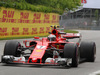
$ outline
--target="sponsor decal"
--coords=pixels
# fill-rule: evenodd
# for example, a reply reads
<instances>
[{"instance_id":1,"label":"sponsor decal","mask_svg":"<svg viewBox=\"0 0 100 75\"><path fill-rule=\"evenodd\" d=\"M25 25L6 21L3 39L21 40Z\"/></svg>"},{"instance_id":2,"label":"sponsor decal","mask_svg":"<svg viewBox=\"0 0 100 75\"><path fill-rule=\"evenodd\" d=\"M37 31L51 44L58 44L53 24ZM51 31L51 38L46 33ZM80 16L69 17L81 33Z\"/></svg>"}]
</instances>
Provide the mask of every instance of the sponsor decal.
<instances>
[{"instance_id":1,"label":"sponsor decal","mask_svg":"<svg viewBox=\"0 0 100 75\"><path fill-rule=\"evenodd\" d=\"M19 18L24 19L28 19L29 17L29 13L27 13L21 12L20 15L21 17Z\"/></svg>"},{"instance_id":2,"label":"sponsor decal","mask_svg":"<svg viewBox=\"0 0 100 75\"><path fill-rule=\"evenodd\" d=\"M35 51L37 52L42 52L42 50L40 49L38 50Z\"/></svg>"},{"instance_id":3,"label":"sponsor decal","mask_svg":"<svg viewBox=\"0 0 100 75\"><path fill-rule=\"evenodd\" d=\"M13 26L11 35L19 35L20 34L19 31L19 27L14 28Z\"/></svg>"},{"instance_id":4,"label":"sponsor decal","mask_svg":"<svg viewBox=\"0 0 100 75\"><path fill-rule=\"evenodd\" d=\"M0 28L0 36L7 36L8 35L7 30L7 28Z\"/></svg>"},{"instance_id":5,"label":"sponsor decal","mask_svg":"<svg viewBox=\"0 0 100 75\"><path fill-rule=\"evenodd\" d=\"M13 18L14 16L14 11L11 11L3 10L3 18Z\"/></svg>"},{"instance_id":6,"label":"sponsor decal","mask_svg":"<svg viewBox=\"0 0 100 75\"><path fill-rule=\"evenodd\" d=\"M38 44L37 48L42 49L46 47L47 46L39 46Z\"/></svg>"},{"instance_id":7,"label":"sponsor decal","mask_svg":"<svg viewBox=\"0 0 100 75\"><path fill-rule=\"evenodd\" d=\"M53 18L52 23L56 23L57 19L56 21L57 16L55 15L53 15L52 18L52 20Z\"/></svg>"},{"instance_id":8,"label":"sponsor decal","mask_svg":"<svg viewBox=\"0 0 100 75\"><path fill-rule=\"evenodd\" d=\"M46 33L50 32L50 27L46 27Z\"/></svg>"},{"instance_id":9,"label":"sponsor decal","mask_svg":"<svg viewBox=\"0 0 100 75\"><path fill-rule=\"evenodd\" d=\"M16 21L16 19L13 19L15 11L8 11L10 10L6 11L8 10L3 10L2 14L3 16L1 19L2 22L9 23L15 23Z\"/></svg>"},{"instance_id":10,"label":"sponsor decal","mask_svg":"<svg viewBox=\"0 0 100 75\"><path fill-rule=\"evenodd\" d=\"M87 0L82 0L81 3L86 4L87 2Z\"/></svg>"},{"instance_id":11,"label":"sponsor decal","mask_svg":"<svg viewBox=\"0 0 100 75\"><path fill-rule=\"evenodd\" d=\"M45 14L44 17L44 23L50 23L50 15L49 14Z\"/></svg>"},{"instance_id":12,"label":"sponsor decal","mask_svg":"<svg viewBox=\"0 0 100 75\"><path fill-rule=\"evenodd\" d=\"M23 28L23 32L22 35L29 35L29 31L28 33L29 29L30 28Z\"/></svg>"},{"instance_id":13,"label":"sponsor decal","mask_svg":"<svg viewBox=\"0 0 100 75\"><path fill-rule=\"evenodd\" d=\"M34 13L33 16L33 23L41 23L41 13Z\"/></svg>"},{"instance_id":14,"label":"sponsor decal","mask_svg":"<svg viewBox=\"0 0 100 75\"><path fill-rule=\"evenodd\" d=\"M40 27L40 32L38 33L44 33L44 27Z\"/></svg>"},{"instance_id":15,"label":"sponsor decal","mask_svg":"<svg viewBox=\"0 0 100 75\"><path fill-rule=\"evenodd\" d=\"M38 32L37 33L37 28L32 28L32 33L30 34L37 34Z\"/></svg>"}]
</instances>

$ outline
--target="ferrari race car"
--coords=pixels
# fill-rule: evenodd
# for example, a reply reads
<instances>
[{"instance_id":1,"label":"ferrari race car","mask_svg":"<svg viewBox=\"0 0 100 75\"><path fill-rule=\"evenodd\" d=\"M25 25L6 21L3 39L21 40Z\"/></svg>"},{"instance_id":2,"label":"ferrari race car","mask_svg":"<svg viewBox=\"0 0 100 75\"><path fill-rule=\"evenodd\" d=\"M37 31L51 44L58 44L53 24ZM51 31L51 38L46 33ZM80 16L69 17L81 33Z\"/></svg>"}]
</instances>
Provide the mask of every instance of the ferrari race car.
<instances>
[{"instance_id":1,"label":"ferrari race car","mask_svg":"<svg viewBox=\"0 0 100 75\"><path fill-rule=\"evenodd\" d=\"M47 37L42 38L36 37L35 36L33 40L26 40L22 42L26 45L24 46L23 46L17 41L7 41L4 48L4 54L2 55L1 62L3 63L10 64L15 63L30 64L37 65L35 64L44 65L50 65L67 66L78 67L79 62L83 59L85 59L85 60L90 62L94 62L96 57L96 46L95 42L81 42L81 34L79 33L68 33L62 32L57 29L57 26L52 26L52 28L53 28L51 32L48 32L51 34ZM70 42L69 39L75 39L73 38L77 38L79 39L78 42L74 43L76 42Z\"/></svg>"}]
</instances>

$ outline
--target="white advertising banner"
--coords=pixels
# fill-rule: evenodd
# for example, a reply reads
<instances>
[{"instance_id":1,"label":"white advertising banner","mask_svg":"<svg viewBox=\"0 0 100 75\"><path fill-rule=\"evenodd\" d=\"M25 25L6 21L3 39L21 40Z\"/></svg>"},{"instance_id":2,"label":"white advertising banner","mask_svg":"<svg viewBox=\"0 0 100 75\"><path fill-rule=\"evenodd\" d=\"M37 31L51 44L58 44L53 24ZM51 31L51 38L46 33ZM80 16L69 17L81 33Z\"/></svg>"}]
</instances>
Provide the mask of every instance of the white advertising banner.
<instances>
[{"instance_id":1,"label":"white advertising banner","mask_svg":"<svg viewBox=\"0 0 100 75\"><path fill-rule=\"evenodd\" d=\"M91 8L100 9L100 0L82 0L83 8Z\"/></svg>"}]
</instances>

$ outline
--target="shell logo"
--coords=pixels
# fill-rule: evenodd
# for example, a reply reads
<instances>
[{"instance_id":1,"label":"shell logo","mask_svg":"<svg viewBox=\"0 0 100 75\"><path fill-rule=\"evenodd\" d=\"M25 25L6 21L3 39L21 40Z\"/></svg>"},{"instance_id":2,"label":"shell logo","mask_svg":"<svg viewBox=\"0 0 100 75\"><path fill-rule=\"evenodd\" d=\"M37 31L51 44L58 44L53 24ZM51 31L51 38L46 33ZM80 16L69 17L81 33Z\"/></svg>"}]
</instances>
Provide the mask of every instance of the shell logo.
<instances>
[{"instance_id":1,"label":"shell logo","mask_svg":"<svg viewBox=\"0 0 100 75\"><path fill-rule=\"evenodd\" d=\"M36 52L42 52L42 50L36 50Z\"/></svg>"},{"instance_id":2,"label":"shell logo","mask_svg":"<svg viewBox=\"0 0 100 75\"><path fill-rule=\"evenodd\" d=\"M87 3L87 0L82 0L81 2L85 4Z\"/></svg>"}]
</instances>

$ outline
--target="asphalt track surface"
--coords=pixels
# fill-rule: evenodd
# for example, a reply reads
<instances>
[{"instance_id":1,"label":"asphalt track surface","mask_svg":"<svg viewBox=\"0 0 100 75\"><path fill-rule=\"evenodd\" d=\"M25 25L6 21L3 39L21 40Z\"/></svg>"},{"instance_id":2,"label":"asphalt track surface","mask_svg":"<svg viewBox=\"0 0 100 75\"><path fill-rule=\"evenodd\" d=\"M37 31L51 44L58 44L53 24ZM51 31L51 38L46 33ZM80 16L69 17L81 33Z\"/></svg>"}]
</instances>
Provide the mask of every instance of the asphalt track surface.
<instances>
[{"instance_id":1,"label":"asphalt track surface","mask_svg":"<svg viewBox=\"0 0 100 75\"><path fill-rule=\"evenodd\" d=\"M94 63L88 62L86 62L79 64L78 68L67 68L59 66L42 66L26 65L7 65L0 63L0 75L88 75L93 72L100 70L100 31L95 31L83 30L79 30L82 34L82 40L88 41L92 41L96 42L97 48L97 53L96 57L97 57L95 62ZM7 40L3 40L1 41L0 42L0 57L3 53L3 50L5 43ZM20 39L16 40L22 43L23 40L25 40L25 39L21 39L19 40Z\"/></svg>"}]
</instances>

